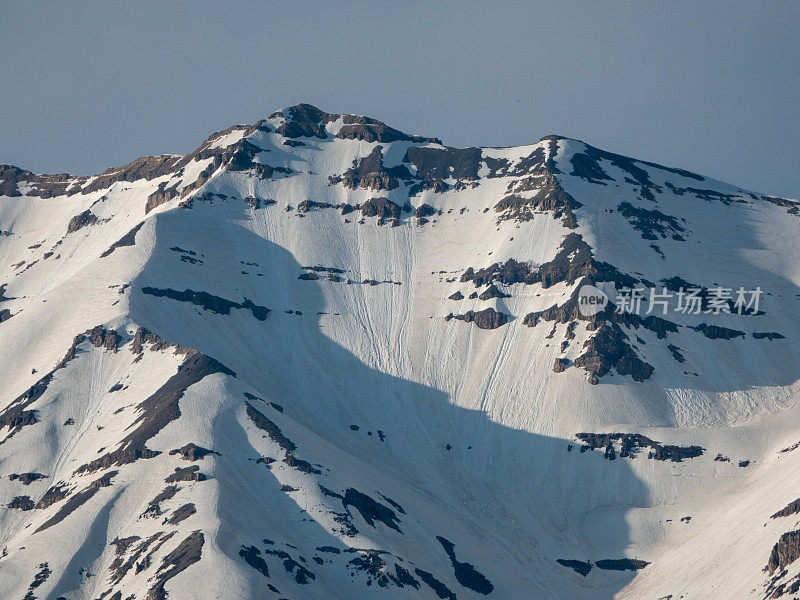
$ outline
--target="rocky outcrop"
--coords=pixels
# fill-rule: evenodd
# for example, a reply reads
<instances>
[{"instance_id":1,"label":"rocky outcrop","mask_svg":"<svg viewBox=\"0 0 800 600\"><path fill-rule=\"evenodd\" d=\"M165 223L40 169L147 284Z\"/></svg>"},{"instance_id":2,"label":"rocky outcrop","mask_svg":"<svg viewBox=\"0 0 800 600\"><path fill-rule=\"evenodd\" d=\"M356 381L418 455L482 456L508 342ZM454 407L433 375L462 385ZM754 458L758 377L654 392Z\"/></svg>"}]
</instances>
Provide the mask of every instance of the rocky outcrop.
<instances>
[{"instance_id":1,"label":"rocky outcrop","mask_svg":"<svg viewBox=\"0 0 800 600\"><path fill-rule=\"evenodd\" d=\"M329 181L332 185L341 184L350 189L367 189L375 191L387 191L397 188L400 180L409 180L412 176L406 167L402 165L396 167L388 168L383 165L383 146L376 146L367 156L353 161L353 165L342 175L329 177Z\"/></svg>"},{"instance_id":2,"label":"rocky outcrop","mask_svg":"<svg viewBox=\"0 0 800 600\"><path fill-rule=\"evenodd\" d=\"M92 213L88 208L87 210L71 218L68 224L67 230L67 234L73 233L87 226L93 225L98 222L97 216Z\"/></svg>"},{"instance_id":3,"label":"rocky outcrop","mask_svg":"<svg viewBox=\"0 0 800 600\"><path fill-rule=\"evenodd\" d=\"M771 574L777 569L783 569L800 557L800 530L783 533L778 542L774 545L769 557L768 562L764 570Z\"/></svg>"},{"instance_id":4,"label":"rocky outcrop","mask_svg":"<svg viewBox=\"0 0 800 600\"><path fill-rule=\"evenodd\" d=\"M556 559L556 562L561 565L573 569L577 573L585 577L591 572L592 566L590 562L586 561L582 561L571 559Z\"/></svg>"},{"instance_id":5,"label":"rocky outcrop","mask_svg":"<svg viewBox=\"0 0 800 600\"><path fill-rule=\"evenodd\" d=\"M91 483L83 490L70 496L55 514L36 529L36 533L44 530L60 522L89 500L102 488L112 485L111 481L118 473L118 471L109 471L102 476Z\"/></svg>"},{"instance_id":6,"label":"rocky outcrop","mask_svg":"<svg viewBox=\"0 0 800 600\"><path fill-rule=\"evenodd\" d=\"M241 302L236 302L201 291L188 290L180 291L167 288L163 289L150 287L142 287L142 293L159 297L165 297L170 299L193 304L217 314L229 315L232 309L249 310L257 320L265 321L270 310L266 307L257 305L246 298Z\"/></svg>"},{"instance_id":7,"label":"rocky outcrop","mask_svg":"<svg viewBox=\"0 0 800 600\"><path fill-rule=\"evenodd\" d=\"M684 241L683 234L686 230L676 218L654 209L650 210L634 206L628 202L622 202L617 207L617 211L630 222L634 229L640 232L643 239L654 240L670 238L677 241Z\"/></svg>"},{"instance_id":8,"label":"rocky outcrop","mask_svg":"<svg viewBox=\"0 0 800 600\"><path fill-rule=\"evenodd\" d=\"M651 563L646 561L636 559L624 558L622 559L605 559L596 561L595 566L600 569L622 571L634 571L643 569Z\"/></svg>"},{"instance_id":9,"label":"rocky outcrop","mask_svg":"<svg viewBox=\"0 0 800 600\"><path fill-rule=\"evenodd\" d=\"M585 433L578 433L575 437L582 442L581 451L600 449L604 450L606 458L616 457L615 443L619 445L619 456L623 458L634 458L641 450L648 450L647 458L662 461L681 462L685 459L695 458L703 455L705 449L697 445L681 446L665 444L655 441L643 435L634 433L613 433L607 434Z\"/></svg>"},{"instance_id":10,"label":"rocky outcrop","mask_svg":"<svg viewBox=\"0 0 800 600\"><path fill-rule=\"evenodd\" d=\"M628 338L616 323L604 323L600 324L595 334L585 342L583 348L584 352L574 360L574 365L585 369L589 374L589 383L594 384L599 383L599 379L609 373L612 367L621 375L629 375L636 381L643 381L649 378L654 371L654 367L640 359L628 342Z\"/></svg>"},{"instance_id":11,"label":"rocky outcrop","mask_svg":"<svg viewBox=\"0 0 800 600\"><path fill-rule=\"evenodd\" d=\"M172 187L166 188L167 182L161 182L156 191L150 194L147 199L145 207L145 215L157 207L179 196L178 187L178 183L175 183Z\"/></svg>"},{"instance_id":12,"label":"rocky outcrop","mask_svg":"<svg viewBox=\"0 0 800 600\"><path fill-rule=\"evenodd\" d=\"M483 595L488 595L492 592L494 588L493 584L470 563L461 562L456 559L455 546L453 543L441 536L437 536L437 539L443 547L449 558L453 567L456 579L461 586Z\"/></svg>"},{"instance_id":13,"label":"rocky outcrop","mask_svg":"<svg viewBox=\"0 0 800 600\"><path fill-rule=\"evenodd\" d=\"M426 181L432 181L449 179L462 180L478 180L478 171L481 165L482 152L480 148L453 148L419 147L413 146L407 150L402 162L411 164L415 168L417 177Z\"/></svg>"},{"instance_id":14,"label":"rocky outcrop","mask_svg":"<svg viewBox=\"0 0 800 600\"><path fill-rule=\"evenodd\" d=\"M500 327L508 322L508 315L504 313L496 311L495 309L490 307L480 311L469 311L463 314L455 315L451 313L444 319L449 320L454 319L470 323L474 322L476 326L482 329L495 329Z\"/></svg>"},{"instance_id":15,"label":"rocky outcrop","mask_svg":"<svg viewBox=\"0 0 800 600\"><path fill-rule=\"evenodd\" d=\"M41 473L33 472L28 472L26 473L20 473L22 474L13 473L7 477L11 481L18 481L27 486L36 481L47 477Z\"/></svg>"},{"instance_id":16,"label":"rocky outcrop","mask_svg":"<svg viewBox=\"0 0 800 600\"><path fill-rule=\"evenodd\" d=\"M512 296L503 292L494 284L492 284L478 296L480 300L484 301L495 298L508 298Z\"/></svg>"},{"instance_id":17,"label":"rocky outcrop","mask_svg":"<svg viewBox=\"0 0 800 600\"><path fill-rule=\"evenodd\" d=\"M773 519L790 516L800 513L800 498L799 498L787 504L787 506L773 514L770 518Z\"/></svg>"},{"instance_id":18,"label":"rocky outcrop","mask_svg":"<svg viewBox=\"0 0 800 600\"><path fill-rule=\"evenodd\" d=\"M410 141L416 143L442 143L436 138L430 138L414 135L408 135L381 122L368 117L347 114L341 116L343 124L336 136L340 139L348 139L369 142L391 143L397 141Z\"/></svg>"},{"instance_id":19,"label":"rocky outcrop","mask_svg":"<svg viewBox=\"0 0 800 600\"><path fill-rule=\"evenodd\" d=\"M725 340L729 340L740 337L745 339L745 333L742 331L732 329L716 325L711 325L704 323L702 323L697 326L691 328L702 333L706 337L713 340L721 339Z\"/></svg>"},{"instance_id":20,"label":"rocky outcrop","mask_svg":"<svg viewBox=\"0 0 800 600\"><path fill-rule=\"evenodd\" d=\"M189 443L181 447L169 451L169 455L179 455L184 460L192 461L192 462L203 459L209 455L220 455L220 453L209 449L204 448L193 443Z\"/></svg>"},{"instance_id":21,"label":"rocky outcrop","mask_svg":"<svg viewBox=\"0 0 800 600\"><path fill-rule=\"evenodd\" d=\"M498 213L498 223L508 219L517 223L532 220L537 212L550 212L555 219L561 219L564 226L571 229L577 228L577 222L574 211L583 206L563 189L554 174L545 173L534 181L532 186L536 191L532 197L525 197L518 194L511 194L500 200L494 207L495 212Z\"/></svg>"},{"instance_id":22,"label":"rocky outcrop","mask_svg":"<svg viewBox=\"0 0 800 600\"><path fill-rule=\"evenodd\" d=\"M633 287L638 283L637 279L623 273L608 263L596 261L591 248L578 233L569 233L564 238L555 257L550 261L537 267L528 262L518 261L512 258L503 263L494 263L488 267L476 270L471 267L466 270L461 278L462 282L472 281L477 288L496 281L505 285L520 283L528 285L541 284L545 289L559 283L573 284L584 277L596 282L604 281L616 283L618 287Z\"/></svg>"},{"instance_id":23,"label":"rocky outcrop","mask_svg":"<svg viewBox=\"0 0 800 600\"><path fill-rule=\"evenodd\" d=\"M111 245L108 250L104 251L100 256L102 258L107 257L117 249L123 247L131 246L135 245L135 236L144 224L144 222L142 222L133 227L132 229L116 242Z\"/></svg>"},{"instance_id":24,"label":"rocky outcrop","mask_svg":"<svg viewBox=\"0 0 800 600\"><path fill-rule=\"evenodd\" d=\"M348 488L345 492L342 503L346 511L350 505L358 510L365 522L370 526L375 527L375 521L379 521L388 527L402 533L398 525L401 522L392 509L376 501L370 497L353 488Z\"/></svg>"},{"instance_id":25,"label":"rocky outcrop","mask_svg":"<svg viewBox=\"0 0 800 600\"><path fill-rule=\"evenodd\" d=\"M176 374L171 377L154 393L137 405L138 417L130 427L131 431L121 440L117 449L79 467L75 473L92 472L112 466L121 466L142 459L152 458L161 452L148 449L146 443L170 423L180 417L179 401L189 387L207 376L219 373L234 377L235 373L214 359L192 350L187 355Z\"/></svg>"},{"instance_id":26,"label":"rocky outcrop","mask_svg":"<svg viewBox=\"0 0 800 600\"><path fill-rule=\"evenodd\" d=\"M378 217L378 223L380 224L388 220L392 223L396 223L400 216L402 211L401 207L386 198L381 197L377 198L373 198L364 202L360 207L361 212L364 217Z\"/></svg>"}]
</instances>

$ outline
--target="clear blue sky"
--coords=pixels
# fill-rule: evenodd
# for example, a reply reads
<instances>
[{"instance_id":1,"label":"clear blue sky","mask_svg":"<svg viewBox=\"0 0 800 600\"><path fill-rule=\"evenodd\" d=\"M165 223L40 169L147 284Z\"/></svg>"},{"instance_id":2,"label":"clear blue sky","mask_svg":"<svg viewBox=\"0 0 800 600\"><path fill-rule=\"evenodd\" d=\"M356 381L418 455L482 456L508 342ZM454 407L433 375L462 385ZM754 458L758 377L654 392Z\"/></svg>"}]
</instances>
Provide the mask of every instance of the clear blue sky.
<instances>
[{"instance_id":1,"label":"clear blue sky","mask_svg":"<svg viewBox=\"0 0 800 600\"><path fill-rule=\"evenodd\" d=\"M451 146L528 144L551 132L578 138L606 149L692 170L754 190L798 198L800 192L800 1L693 1L405 2L137 2L4 2L0 27L0 160L39 172L95 173L142 155L191 152L208 133L239 122L254 122L280 107L306 101L329 111L368 114L407 132L438 136Z\"/></svg>"}]
</instances>

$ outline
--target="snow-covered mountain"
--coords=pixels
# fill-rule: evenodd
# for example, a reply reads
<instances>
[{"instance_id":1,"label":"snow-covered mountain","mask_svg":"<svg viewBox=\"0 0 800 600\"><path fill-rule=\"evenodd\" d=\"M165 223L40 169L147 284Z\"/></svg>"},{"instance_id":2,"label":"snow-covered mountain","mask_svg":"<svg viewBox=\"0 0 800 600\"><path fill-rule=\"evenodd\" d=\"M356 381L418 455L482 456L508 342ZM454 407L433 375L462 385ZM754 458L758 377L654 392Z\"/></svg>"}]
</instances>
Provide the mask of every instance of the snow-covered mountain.
<instances>
[{"instance_id":1,"label":"snow-covered mountain","mask_svg":"<svg viewBox=\"0 0 800 600\"><path fill-rule=\"evenodd\" d=\"M408 135L373 119L297 105L256 123L213 134L192 154L149 156L93 177L36 174L8 165L0 171L0 597L83 600L454 598L679 599L792 597L800 587L800 410L797 406L800 375L800 202L753 193L686 171L633 159L554 135L514 148L452 148L435 138ZM652 307L652 289L680 300L687 289L700 299L699 312ZM579 290L587 283L603 290L611 300L593 316L581 308ZM739 310L738 290L763 290L759 305ZM626 311L626 289L643 289L642 311Z\"/></svg>"}]
</instances>

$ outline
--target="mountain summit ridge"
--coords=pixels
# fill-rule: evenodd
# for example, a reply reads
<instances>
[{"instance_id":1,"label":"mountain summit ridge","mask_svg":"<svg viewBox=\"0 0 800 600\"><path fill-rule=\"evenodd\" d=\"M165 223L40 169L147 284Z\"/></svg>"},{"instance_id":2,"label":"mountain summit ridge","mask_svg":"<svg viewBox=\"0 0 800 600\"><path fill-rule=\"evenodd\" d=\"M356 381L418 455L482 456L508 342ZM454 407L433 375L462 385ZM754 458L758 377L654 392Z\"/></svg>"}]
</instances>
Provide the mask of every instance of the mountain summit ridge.
<instances>
[{"instance_id":1,"label":"mountain summit ridge","mask_svg":"<svg viewBox=\"0 0 800 600\"><path fill-rule=\"evenodd\" d=\"M551 598L778 597L800 581L790 516L797 496L797 416L800 286L800 203L744 190L694 173L616 154L567 138L548 135L532 145L503 148L446 146L438 139L407 134L366 116L333 114L303 103L212 134L191 154L143 157L95 176L38 175L7 165L0 167L0 459L0 597L177 599L201 596L300 598ZM654 304L655 293L673 295L696 289L697 313ZM589 315L581 306L584 285L603 291L608 302ZM763 290L760 306L737 311L736 289ZM642 289L641 311L625 310L631 289Z\"/></svg>"}]
</instances>

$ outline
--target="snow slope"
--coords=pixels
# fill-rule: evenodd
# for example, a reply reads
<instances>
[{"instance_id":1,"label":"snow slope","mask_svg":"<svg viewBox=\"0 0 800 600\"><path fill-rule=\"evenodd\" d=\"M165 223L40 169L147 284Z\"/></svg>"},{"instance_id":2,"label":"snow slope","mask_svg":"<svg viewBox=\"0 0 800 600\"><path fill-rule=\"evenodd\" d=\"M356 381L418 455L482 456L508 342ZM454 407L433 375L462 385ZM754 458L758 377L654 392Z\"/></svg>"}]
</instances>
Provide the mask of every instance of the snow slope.
<instances>
[{"instance_id":1,"label":"snow slope","mask_svg":"<svg viewBox=\"0 0 800 600\"><path fill-rule=\"evenodd\" d=\"M798 511L770 518L800 496L797 416L800 294L800 203L743 190L696 174L606 152L578 141L554 136L517 148L450 148L434 138L408 135L368 117L332 114L298 104L259 122L214 134L190 155L146 157L91 178L42 175L0 165L0 360L0 598L94 599L227 598L743 598L791 596L800 586ZM612 304L593 318L579 314L575 294L583 283L647 287L679 284L764 290L758 314L667 314L645 319L617 314Z\"/></svg>"}]
</instances>

